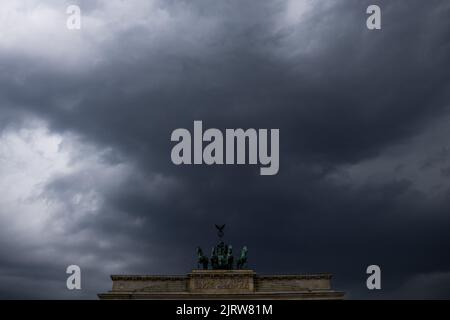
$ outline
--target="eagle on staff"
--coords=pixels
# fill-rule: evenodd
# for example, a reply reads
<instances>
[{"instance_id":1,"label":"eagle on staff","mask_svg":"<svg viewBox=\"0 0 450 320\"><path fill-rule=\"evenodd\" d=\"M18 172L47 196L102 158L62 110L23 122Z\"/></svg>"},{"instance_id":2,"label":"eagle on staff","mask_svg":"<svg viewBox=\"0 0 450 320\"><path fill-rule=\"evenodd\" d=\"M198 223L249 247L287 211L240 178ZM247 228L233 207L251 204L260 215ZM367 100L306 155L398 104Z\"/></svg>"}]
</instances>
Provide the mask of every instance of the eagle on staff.
<instances>
[{"instance_id":1,"label":"eagle on staff","mask_svg":"<svg viewBox=\"0 0 450 320\"><path fill-rule=\"evenodd\" d=\"M225 227L225 224L221 225L219 225L215 224L215 226L218 231L218 237L221 238L224 236L224 231L223 231Z\"/></svg>"}]
</instances>

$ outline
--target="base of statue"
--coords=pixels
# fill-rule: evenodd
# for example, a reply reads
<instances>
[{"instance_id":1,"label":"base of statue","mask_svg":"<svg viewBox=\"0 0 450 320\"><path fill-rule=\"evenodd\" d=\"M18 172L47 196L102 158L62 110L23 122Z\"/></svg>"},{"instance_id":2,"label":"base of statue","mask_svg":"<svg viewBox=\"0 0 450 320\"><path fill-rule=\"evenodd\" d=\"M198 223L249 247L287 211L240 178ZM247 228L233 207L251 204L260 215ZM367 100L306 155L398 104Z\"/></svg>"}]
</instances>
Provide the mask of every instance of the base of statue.
<instances>
[{"instance_id":1,"label":"base of statue","mask_svg":"<svg viewBox=\"0 0 450 320\"><path fill-rule=\"evenodd\" d=\"M173 276L167 275L111 275L113 283L112 290L98 295L100 299L230 299L269 299L292 300L315 299L343 299L345 293L331 290L331 274L281 275L258 275L252 270L193 270L190 274Z\"/></svg>"}]
</instances>

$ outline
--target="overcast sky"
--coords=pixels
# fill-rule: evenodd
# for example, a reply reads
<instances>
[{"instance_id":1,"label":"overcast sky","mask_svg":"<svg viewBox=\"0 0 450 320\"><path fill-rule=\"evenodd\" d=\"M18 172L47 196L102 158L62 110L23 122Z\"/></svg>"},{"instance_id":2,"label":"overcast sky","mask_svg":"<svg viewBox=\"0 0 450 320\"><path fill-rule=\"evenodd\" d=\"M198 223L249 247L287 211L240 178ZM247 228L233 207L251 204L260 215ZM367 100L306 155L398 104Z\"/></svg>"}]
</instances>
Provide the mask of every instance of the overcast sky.
<instances>
[{"instance_id":1,"label":"overcast sky","mask_svg":"<svg viewBox=\"0 0 450 320\"><path fill-rule=\"evenodd\" d=\"M249 249L249 266L259 273L334 273L333 287L347 292L347 298L450 298L450 1L389 0L365 1L294 0L286 1L203 0L193 1L121 0L2 0L0 6L0 298L96 298L96 294L111 289L110 274L185 274L196 266L196 246L200 245L208 252L217 240L213 224L226 224L225 238L236 250L245 244ZM180 128L192 129L194 120L202 120L204 128L280 128L280 170L276 176L260 176L258 166L175 166L170 159L172 130ZM366 289L366 268L375 263L382 269L382 290L376 293ZM75 264L82 268L82 291L66 290L66 266ZM376 3L382 8L382 29L373 31L366 29L366 7ZM82 30L66 29L66 7L77 3L82 9Z\"/></svg>"}]
</instances>

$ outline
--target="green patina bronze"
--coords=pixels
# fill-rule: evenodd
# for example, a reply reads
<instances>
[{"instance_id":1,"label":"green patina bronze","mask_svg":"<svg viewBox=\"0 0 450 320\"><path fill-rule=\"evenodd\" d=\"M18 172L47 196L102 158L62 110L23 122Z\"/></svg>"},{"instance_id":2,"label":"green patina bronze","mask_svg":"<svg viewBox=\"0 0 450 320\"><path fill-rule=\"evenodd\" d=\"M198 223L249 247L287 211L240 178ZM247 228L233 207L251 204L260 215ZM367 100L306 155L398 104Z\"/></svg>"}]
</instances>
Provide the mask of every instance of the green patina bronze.
<instances>
[{"instance_id":1,"label":"green patina bronze","mask_svg":"<svg viewBox=\"0 0 450 320\"><path fill-rule=\"evenodd\" d=\"M199 247L197 247L198 264L198 268L202 267L203 269L207 270L209 264L211 269L216 270L223 270L244 269L247 267L247 248L245 245L242 249L239 257L236 262L236 267L234 264L234 258L232 250L232 246L225 244L222 239L224 235L224 231L225 225L214 225L218 231L219 242L216 246L212 248L211 255L209 259L203 253L202 249Z\"/></svg>"}]
</instances>

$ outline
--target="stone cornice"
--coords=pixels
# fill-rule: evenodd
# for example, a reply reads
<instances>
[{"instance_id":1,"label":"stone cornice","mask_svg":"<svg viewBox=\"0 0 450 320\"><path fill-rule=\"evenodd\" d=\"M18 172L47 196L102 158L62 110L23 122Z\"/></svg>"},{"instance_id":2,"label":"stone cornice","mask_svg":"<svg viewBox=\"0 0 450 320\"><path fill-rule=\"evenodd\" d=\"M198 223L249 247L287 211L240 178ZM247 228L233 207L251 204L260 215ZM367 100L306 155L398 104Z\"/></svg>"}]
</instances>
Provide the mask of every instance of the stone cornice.
<instances>
[{"instance_id":1,"label":"stone cornice","mask_svg":"<svg viewBox=\"0 0 450 320\"><path fill-rule=\"evenodd\" d=\"M111 275L111 279L114 281L144 281L153 280L151 281L158 280L186 280L188 277L185 275Z\"/></svg>"},{"instance_id":2,"label":"stone cornice","mask_svg":"<svg viewBox=\"0 0 450 320\"><path fill-rule=\"evenodd\" d=\"M274 275L255 275L255 279L281 279L300 280L319 279L324 279L329 280L332 278L332 274L326 273L322 273L320 274L294 274Z\"/></svg>"}]
</instances>

